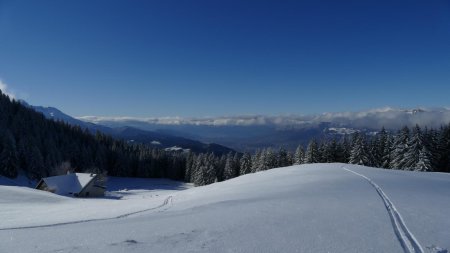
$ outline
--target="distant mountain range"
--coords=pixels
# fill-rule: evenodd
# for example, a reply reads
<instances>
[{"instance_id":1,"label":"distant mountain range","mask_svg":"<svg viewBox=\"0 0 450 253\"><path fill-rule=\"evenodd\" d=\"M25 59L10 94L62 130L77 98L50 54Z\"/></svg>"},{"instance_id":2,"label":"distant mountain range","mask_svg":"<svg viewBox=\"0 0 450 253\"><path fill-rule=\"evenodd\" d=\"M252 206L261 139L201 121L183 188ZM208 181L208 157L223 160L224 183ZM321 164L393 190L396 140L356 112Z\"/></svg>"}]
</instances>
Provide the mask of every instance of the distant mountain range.
<instances>
[{"instance_id":1,"label":"distant mountain range","mask_svg":"<svg viewBox=\"0 0 450 253\"><path fill-rule=\"evenodd\" d=\"M386 107L378 109L360 112L328 113L303 116L247 116L204 118L181 118L177 117L155 118L106 117L86 116L77 119L111 127L131 126L135 128L194 139L204 142L212 142L227 146L239 151L252 151L259 148L268 147L278 147L282 146L289 149L293 149L300 144L306 145L311 138L331 138L353 133L357 131L373 135L383 127L394 132L405 125L410 126L418 125L437 128L450 122L450 108L436 108L398 109Z\"/></svg>"},{"instance_id":2,"label":"distant mountain range","mask_svg":"<svg viewBox=\"0 0 450 253\"><path fill-rule=\"evenodd\" d=\"M175 117L153 118L111 117L102 117L90 116L74 118L53 107L31 106L37 111L42 113L48 118L65 121L70 124L87 128L93 132L98 131L132 142L136 142L171 150L184 150L189 149L195 152L213 152L217 154L221 154L236 150L240 152L247 151L251 152L261 148L272 147L277 148L282 146L293 151L299 144L306 146L311 138L326 139L348 135L357 132L363 132L367 134L375 134L383 127L394 132L404 126L413 126L417 124L431 128L436 128L450 123L450 108L427 108L405 109L385 108L359 112L325 113L316 115L296 116L246 116L203 118L183 118Z\"/></svg>"},{"instance_id":3,"label":"distant mountain range","mask_svg":"<svg viewBox=\"0 0 450 253\"><path fill-rule=\"evenodd\" d=\"M72 117L53 107L33 106L24 101L19 101L24 105L35 110L36 111L42 113L46 118L65 122L69 124L78 126L85 128L94 133L98 131L107 134L112 135L113 137L125 140L130 143L142 143L151 146L165 149L169 151L185 151L189 150L200 153L213 152L218 155L225 154L229 152L236 152L235 150L215 143L202 143L202 142L161 132L150 131L124 125L119 127L109 127L80 120Z\"/></svg>"}]
</instances>

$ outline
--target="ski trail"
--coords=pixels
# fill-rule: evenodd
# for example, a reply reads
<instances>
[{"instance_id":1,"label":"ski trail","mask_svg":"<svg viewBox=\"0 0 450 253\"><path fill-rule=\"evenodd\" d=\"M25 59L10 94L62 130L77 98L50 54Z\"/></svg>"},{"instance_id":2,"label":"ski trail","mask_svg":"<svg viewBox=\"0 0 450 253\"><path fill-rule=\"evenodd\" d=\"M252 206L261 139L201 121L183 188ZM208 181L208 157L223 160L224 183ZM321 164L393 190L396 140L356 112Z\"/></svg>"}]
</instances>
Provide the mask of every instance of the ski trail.
<instances>
[{"instance_id":1,"label":"ski trail","mask_svg":"<svg viewBox=\"0 0 450 253\"><path fill-rule=\"evenodd\" d=\"M392 202L381 188L373 181L369 178L361 174L346 168L342 166L342 170L343 169L367 180L375 189L383 201L392 223L394 231L405 253L425 253L422 247L418 241L407 227L401 215Z\"/></svg>"},{"instance_id":2,"label":"ski trail","mask_svg":"<svg viewBox=\"0 0 450 253\"><path fill-rule=\"evenodd\" d=\"M65 222L50 224L42 225L28 226L16 227L4 228L0 228L0 231L11 230L27 229L36 228L40 228L53 227L67 225L83 223L98 221L102 221L118 219L124 218L137 214L154 210L159 209L166 206L170 204L172 204L172 196L168 196L164 201L163 203L155 207L150 208L137 211L120 215L118 216L107 218L89 219L69 222Z\"/></svg>"}]
</instances>

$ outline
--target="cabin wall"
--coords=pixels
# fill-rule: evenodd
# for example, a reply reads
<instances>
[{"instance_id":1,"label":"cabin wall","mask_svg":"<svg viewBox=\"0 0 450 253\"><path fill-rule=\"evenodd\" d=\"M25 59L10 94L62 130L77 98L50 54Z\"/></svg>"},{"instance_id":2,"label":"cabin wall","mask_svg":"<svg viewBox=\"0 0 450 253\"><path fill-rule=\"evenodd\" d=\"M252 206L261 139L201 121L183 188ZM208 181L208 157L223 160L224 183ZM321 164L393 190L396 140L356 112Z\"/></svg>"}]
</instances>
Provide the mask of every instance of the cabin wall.
<instances>
[{"instance_id":1,"label":"cabin wall","mask_svg":"<svg viewBox=\"0 0 450 253\"><path fill-rule=\"evenodd\" d=\"M78 197L103 197L104 195L105 189L102 187L100 187L95 184L96 180L96 177L89 182L89 183L78 195Z\"/></svg>"},{"instance_id":2,"label":"cabin wall","mask_svg":"<svg viewBox=\"0 0 450 253\"><path fill-rule=\"evenodd\" d=\"M48 187L46 183L42 180L41 180L38 185L37 185L35 189L41 190L43 191L47 191L53 193L55 193L55 189L52 189Z\"/></svg>"}]
</instances>

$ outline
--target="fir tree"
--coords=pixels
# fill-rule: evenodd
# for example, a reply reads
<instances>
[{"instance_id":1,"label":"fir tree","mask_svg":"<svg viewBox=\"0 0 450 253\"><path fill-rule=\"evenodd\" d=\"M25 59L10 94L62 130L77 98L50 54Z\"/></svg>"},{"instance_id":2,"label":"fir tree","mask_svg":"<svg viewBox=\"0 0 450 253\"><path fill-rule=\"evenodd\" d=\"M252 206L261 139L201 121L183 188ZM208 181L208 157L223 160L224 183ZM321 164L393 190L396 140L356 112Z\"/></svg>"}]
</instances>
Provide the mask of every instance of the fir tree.
<instances>
[{"instance_id":1,"label":"fir tree","mask_svg":"<svg viewBox=\"0 0 450 253\"><path fill-rule=\"evenodd\" d=\"M252 161L251 157L249 153L245 152L242 156L240 160L240 175L244 175L250 173L251 173L252 169Z\"/></svg>"},{"instance_id":2,"label":"fir tree","mask_svg":"<svg viewBox=\"0 0 450 253\"><path fill-rule=\"evenodd\" d=\"M391 154L391 160L390 165L389 167L393 169L405 169L404 160L405 162L404 158L406 151L407 153L410 132L409 128L405 126L398 133L394 138L393 147Z\"/></svg>"},{"instance_id":3,"label":"fir tree","mask_svg":"<svg viewBox=\"0 0 450 253\"><path fill-rule=\"evenodd\" d=\"M262 170L261 159L262 152L261 150L257 150L253 156L252 155L252 160L251 165L252 163L251 172L254 173L258 171Z\"/></svg>"},{"instance_id":4,"label":"fir tree","mask_svg":"<svg viewBox=\"0 0 450 253\"><path fill-rule=\"evenodd\" d=\"M299 145L296 150L294 156L294 163L295 165L299 165L304 163L305 156L305 152L303 148L303 146Z\"/></svg>"},{"instance_id":5,"label":"fir tree","mask_svg":"<svg viewBox=\"0 0 450 253\"><path fill-rule=\"evenodd\" d=\"M320 160L320 156L318 144L316 140L314 139L313 139L309 142L305 156L305 163L318 163Z\"/></svg>"},{"instance_id":6,"label":"fir tree","mask_svg":"<svg viewBox=\"0 0 450 253\"><path fill-rule=\"evenodd\" d=\"M224 170L224 180L227 180L238 176L239 172L239 170L237 162L234 155L231 152L227 154L226 162Z\"/></svg>"},{"instance_id":7,"label":"fir tree","mask_svg":"<svg viewBox=\"0 0 450 253\"><path fill-rule=\"evenodd\" d=\"M430 160L431 154L427 148L425 143L424 136L419 126L417 124L414 129L411 137L408 143L407 149L404 156L402 160L403 168L410 170L428 171L432 170L431 162Z\"/></svg>"},{"instance_id":8,"label":"fir tree","mask_svg":"<svg viewBox=\"0 0 450 253\"><path fill-rule=\"evenodd\" d=\"M280 148L278 152L277 159L277 164L274 166L280 167L284 167L292 165L291 158L290 160L289 154L284 148Z\"/></svg>"},{"instance_id":9,"label":"fir tree","mask_svg":"<svg viewBox=\"0 0 450 253\"><path fill-rule=\"evenodd\" d=\"M10 132L11 131L5 130L2 137L0 140L1 141L0 146L0 175L12 178L17 177L18 173L18 159L15 139Z\"/></svg>"},{"instance_id":10,"label":"fir tree","mask_svg":"<svg viewBox=\"0 0 450 253\"><path fill-rule=\"evenodd\" d=\"M349 162L351 164L366 165L366 166L370 165L370 161L369 156L367 150L367 146L366 141L363 135L359 133L355 133L353 137L352 148L350 153L350 157Z\"/></svg>"}]
</instances>

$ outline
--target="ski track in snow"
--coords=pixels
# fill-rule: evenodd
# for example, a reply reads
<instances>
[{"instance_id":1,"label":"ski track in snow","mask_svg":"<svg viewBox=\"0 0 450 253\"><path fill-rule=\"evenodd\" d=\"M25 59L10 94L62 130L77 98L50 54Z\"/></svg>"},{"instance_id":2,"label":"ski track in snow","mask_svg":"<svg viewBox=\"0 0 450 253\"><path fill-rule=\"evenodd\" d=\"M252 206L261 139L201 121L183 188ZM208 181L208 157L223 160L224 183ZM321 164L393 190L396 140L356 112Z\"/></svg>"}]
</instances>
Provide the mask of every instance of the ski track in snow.
<instances>
[{"instance_id":1,"label":"ski track in snow","mask_svg":"<svg viewBox=\"0 0 450 253\"><path fill-rule=\"evenodd\" d=\"M382 200L390 217L393 228L396 235L405 253L425 253L422 247L418 241L407 227L401 215L392 202L381 188L381 187L377 185L374 181L367 177L361 174L349 169L343 167L341 168L367 180L375 189Z\"/></svg>"},{"instance_id":2,"label":"ski track in snow","mask_svg":"<svg viewBox=\"0 0 450 253\"><path fill-rule=\"evenodd\" d=\"M28 226L16 227L4 228L0 228L0 231L11 230L27 229L38 228L42 228L59 226L75 224L91 222L111 220L124 218L137 214L150 211L156 210L167 206L172 204L172 196L168 196L168 197L164 199L163 203L155 207L150 208L137 211L120 215L118 216L107 218L90 219L84 220L75 221L50 224L42 225ZM168 208L165 209L161 211L164 211L168 209Z\"/></svg>"}]
</instances>

